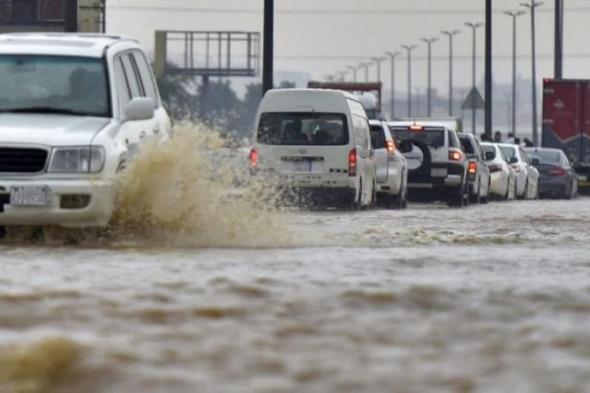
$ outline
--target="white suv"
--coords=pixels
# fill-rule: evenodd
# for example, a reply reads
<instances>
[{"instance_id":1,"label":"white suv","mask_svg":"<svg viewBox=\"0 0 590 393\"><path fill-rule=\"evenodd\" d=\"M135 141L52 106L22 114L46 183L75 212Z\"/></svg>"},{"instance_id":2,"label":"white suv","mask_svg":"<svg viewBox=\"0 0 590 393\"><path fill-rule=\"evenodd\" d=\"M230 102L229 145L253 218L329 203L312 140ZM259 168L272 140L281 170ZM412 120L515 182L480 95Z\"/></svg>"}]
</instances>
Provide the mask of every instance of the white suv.
<instances>
[{"instance_id":1,"label":"white suv","mask_svg":"<svg viewBox=\"0 0 590 393\"><path fill-rule=\"evenodd\" d=\"M57 225L67 227L107 226L112 213L114 202L114 177L137 152L142 141L155 136L167 138L171 128L170 120L161 102L155 80L145 53L135 40L99 35L61 34L24 34L0 35L0 226L31 225Z\"/></svg>"}]
</instances>

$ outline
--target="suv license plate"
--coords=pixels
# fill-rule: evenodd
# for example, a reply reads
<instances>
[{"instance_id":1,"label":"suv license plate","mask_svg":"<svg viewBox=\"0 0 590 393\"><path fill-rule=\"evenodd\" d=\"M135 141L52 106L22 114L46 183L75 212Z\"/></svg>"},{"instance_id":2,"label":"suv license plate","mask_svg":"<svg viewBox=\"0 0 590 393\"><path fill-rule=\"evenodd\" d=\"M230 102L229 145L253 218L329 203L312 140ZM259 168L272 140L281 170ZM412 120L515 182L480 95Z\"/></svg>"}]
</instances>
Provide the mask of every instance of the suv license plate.
<instances>
[{"instance_id":1,"label":"suv license plate","mask_svg":"<svg viewBox=\"0 0 590 393\"><path fill-rule=\"evenodd\" d=\"M50 189L46 186L20 186L16 187L12 187L10 194L10 205L17 206L46 206L50 204L51 200Z\"/></svg>"}]
</instances>

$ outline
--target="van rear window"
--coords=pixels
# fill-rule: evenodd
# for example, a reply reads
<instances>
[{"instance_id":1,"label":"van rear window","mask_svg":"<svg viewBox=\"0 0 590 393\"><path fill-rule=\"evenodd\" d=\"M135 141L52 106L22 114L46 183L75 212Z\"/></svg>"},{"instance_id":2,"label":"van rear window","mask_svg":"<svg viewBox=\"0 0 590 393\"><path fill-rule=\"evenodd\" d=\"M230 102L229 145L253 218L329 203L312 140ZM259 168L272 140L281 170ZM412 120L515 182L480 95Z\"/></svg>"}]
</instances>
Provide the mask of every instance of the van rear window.
<instances>
[{"instance_id":1,"label":"van rear window","mask_svg":"<svg viewBox=\"0 0 590 393\"><path fill-rule=\"evenodd\" d=\"M262 113L257 132L257 139L258 143L269 145L294 145L327 146L347 145L349 142L348 128L345 114L317 113Z\"/></svg>"}]
</instances>

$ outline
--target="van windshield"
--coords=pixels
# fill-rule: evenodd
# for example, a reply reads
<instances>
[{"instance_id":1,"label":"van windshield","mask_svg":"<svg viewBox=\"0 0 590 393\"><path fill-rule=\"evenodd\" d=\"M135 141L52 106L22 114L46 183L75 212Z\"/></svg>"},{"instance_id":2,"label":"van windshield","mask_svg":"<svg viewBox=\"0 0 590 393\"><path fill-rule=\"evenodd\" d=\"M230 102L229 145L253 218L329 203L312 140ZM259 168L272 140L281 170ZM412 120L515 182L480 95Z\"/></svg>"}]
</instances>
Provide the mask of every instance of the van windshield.
<instances>
[{"instance_id":1,"label":"van windshield","mask_svg":"<svg viewBox=\"0 0 590 393\"><path fill-rule=\"evenodd\" d=\"M258 143L269 145L297 145L328 146L347 145L349 141L347 122L345 114L317 113L265 113L261 115L257 136Z\"/></svg>"},{"instance_id":2,"label":"van windshield","mask_svg":"<svg viewBox=\"0 0 590 393\"><path fill-rule=\"evenodd\" d=\"M0 55L0 112L31 113L49 113L108 117L110 113L105 65L103 59L66 56L36 55Z\"/></svg>"}]
</instances>

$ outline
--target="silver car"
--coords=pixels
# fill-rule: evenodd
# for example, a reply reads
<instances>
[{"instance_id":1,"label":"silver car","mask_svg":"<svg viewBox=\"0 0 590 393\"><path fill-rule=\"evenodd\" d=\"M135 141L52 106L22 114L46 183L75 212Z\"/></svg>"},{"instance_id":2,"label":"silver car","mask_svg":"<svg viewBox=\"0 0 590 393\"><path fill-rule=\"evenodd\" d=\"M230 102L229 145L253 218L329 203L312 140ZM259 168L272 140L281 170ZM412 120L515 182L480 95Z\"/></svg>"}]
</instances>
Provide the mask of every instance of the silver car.
<instances>
[{"instance_id":1,"label":"silver car","mask_svg":"<svg viewBox=\"0 0 590 393\"><path fill-rule=\"evenodd\" d=\"M376 178L377 198L378 202L383 203L387 206L393 208L401 208L406 207L407 201L407 187L408 175L407 160L399 150L386 123L378 120L370 120L371 139L375 157L376 167Z\"/></svg>"},{"instance_id":2,"label":"silver car","mask_svg":"<svg viewBox=\"0 0 590 393\"><path fill-rule=\"evenodd\" d=\"M515 199L516 195L516 175L514 171L508 163L501 149L495 144L484 142L481 146L484 156L485 162L489 170L491 180L489 194L495 196L503 200L508 200Z\"/></svg>"},{"instance_id":3,"label":"silver car","mask_svg":"<svg viewBox=\"0 0 590 393\"><path fill-rule=\"evenodd\" d=\"M511 144L498 144L511 167L513 168L516 173L517 185L517 199L538 199L539 189L538 190L539 172L531 163L525 151L520 146Z\"/></svg>"}]
</instances>

